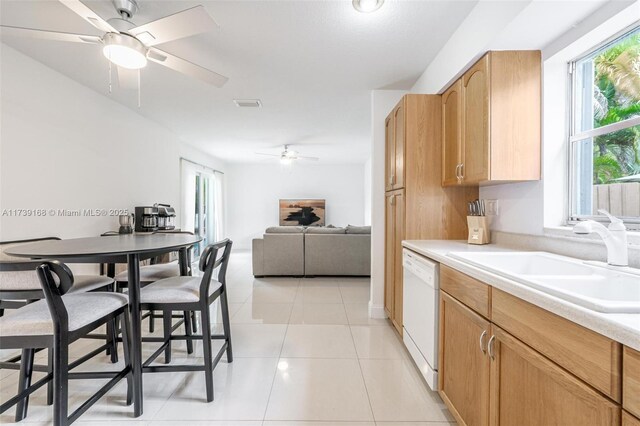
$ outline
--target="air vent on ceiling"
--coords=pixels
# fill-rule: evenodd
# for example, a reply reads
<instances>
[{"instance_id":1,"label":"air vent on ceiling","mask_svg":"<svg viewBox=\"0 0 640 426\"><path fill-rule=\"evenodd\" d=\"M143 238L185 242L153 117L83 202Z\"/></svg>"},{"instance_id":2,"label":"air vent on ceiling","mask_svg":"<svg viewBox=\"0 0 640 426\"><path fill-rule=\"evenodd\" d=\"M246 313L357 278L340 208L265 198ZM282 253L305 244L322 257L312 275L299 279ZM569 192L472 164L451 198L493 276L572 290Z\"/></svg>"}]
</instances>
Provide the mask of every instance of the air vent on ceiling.
<instances>
[{"instance_id":1,"label":"air vent on ceiling","mask_svg":"<svg viewBox=\"0 0 640 426\"><path fill-rule=\"evenodd\" d=\"M258 99L235 99L234 102L238 107L240 107L257 108L262 107L262 102Z\"/></svg>"}]
</instances>

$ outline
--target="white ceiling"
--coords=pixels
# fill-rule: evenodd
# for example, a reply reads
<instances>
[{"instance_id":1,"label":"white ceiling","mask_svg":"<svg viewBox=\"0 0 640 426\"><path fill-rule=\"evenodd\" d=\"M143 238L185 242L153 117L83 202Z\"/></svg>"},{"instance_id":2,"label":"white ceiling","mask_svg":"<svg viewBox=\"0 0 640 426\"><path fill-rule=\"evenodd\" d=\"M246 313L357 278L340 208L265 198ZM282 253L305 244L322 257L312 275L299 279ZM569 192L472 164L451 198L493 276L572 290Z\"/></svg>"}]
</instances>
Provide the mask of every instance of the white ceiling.
<instances>
[{"instance_id":1,"label":"white ceiling","mask_svg":"<svg viewBox=\"0 0 640 426\"><path fill-rule=\"evenodd\" d=\"M253 151L279 153L278 145L291 144L303 155L318 156L322 162L364 162L370 154L370 90L384 88L409 89L473 7L476 1L387 1L377 13L360 14L351 7L351 0L329 1L190 1L138 0L141 10L132 21L141 24L202 3L219 24L217 31L161 45L163 49L230 77L225 88L216 89L152 63L142 72L142 107L138 109L136 92L114 88L113 94L108 94L108 66L99 46L5 37L2 41L58 71L167 127L188 143L210 154L232 162L266 161ZM42 1L2 0L0 14L1 24L79 33L101 35L92 27L55 0ZM105 19L117 16L109 0L87 0L86 4ZM264 104L262 109L240 109L231 101L235 98L260 98Z\"/></svg>"}]
</instances>

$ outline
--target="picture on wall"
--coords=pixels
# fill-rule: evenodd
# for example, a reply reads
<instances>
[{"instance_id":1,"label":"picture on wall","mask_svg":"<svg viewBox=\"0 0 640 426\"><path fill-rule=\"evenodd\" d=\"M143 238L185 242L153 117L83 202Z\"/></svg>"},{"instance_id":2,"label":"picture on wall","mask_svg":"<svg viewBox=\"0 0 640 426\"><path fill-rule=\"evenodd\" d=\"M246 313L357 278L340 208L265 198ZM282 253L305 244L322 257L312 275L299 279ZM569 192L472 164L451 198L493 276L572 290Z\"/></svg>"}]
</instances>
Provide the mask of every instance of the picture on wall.
<instances>
[{"instance_id":1,"label":"picture on wall","mask_svg":"<svg viewBox=\"0 0 640 426\"><path fill-rule=\"evenodd\" d=\"M280 226L325 226L325 199L285 199L279 201L279 222Z\"/></svg>"}]
</instances>

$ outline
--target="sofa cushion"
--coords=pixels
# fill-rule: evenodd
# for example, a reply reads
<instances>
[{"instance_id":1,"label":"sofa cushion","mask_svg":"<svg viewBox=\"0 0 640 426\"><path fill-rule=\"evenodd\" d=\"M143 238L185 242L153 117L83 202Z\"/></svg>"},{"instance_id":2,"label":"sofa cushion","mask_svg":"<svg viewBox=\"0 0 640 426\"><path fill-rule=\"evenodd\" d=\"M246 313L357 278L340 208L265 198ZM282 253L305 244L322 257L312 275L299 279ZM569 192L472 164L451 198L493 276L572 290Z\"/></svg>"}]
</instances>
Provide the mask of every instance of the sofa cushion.
<instances>
[{"instance_id":1,"label":"sofa cushion","mask_svg":"<svg viewBox=\"0 0 640 426\"><path fill-rule=\"evenodd\" d=\"M272 234L281 234L288 233L286 234L295 233L302 233L304 232L304 228L300 226L273 226L273 227L266 228L265 233Z\"/></svg>"},{"instance_id":2,"label":"sofa cushion","mask_svg":"<svg viewBox=\"0 0 640 426\"><path fill-rule=\"evenodd\" d=\"M331 228L327 227L309 227L306 231L307 234L345 234L346 232L346 228L336 227Z\"/></svg>"},{"instance_id":3,"label":"sofa cushion","mask_svg":"<svg viewBox=\"0 0 640 426\"><path fill-rule=\"evenodd\" d=\"M371 234L371 226L358 226L348 225L346 229L346 233L349 234Z\"/></svg>"}]
</instances>

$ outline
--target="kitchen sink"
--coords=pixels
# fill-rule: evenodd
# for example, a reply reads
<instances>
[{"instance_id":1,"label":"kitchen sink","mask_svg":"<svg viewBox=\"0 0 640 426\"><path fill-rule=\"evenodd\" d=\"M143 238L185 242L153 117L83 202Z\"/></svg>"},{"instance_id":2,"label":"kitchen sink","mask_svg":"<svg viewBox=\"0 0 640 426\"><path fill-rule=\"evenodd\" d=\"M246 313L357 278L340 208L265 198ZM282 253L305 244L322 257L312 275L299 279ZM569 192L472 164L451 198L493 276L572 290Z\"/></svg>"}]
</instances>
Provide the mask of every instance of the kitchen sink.
<instances>
[{"instance_id":1,"label":"kitchen sink","mask_svg":"<svg viewBox=\"0 0 640 426\"><path fill-rule=\"evenodd\" d=\"M640 313L640 276L614 269L600 267L580 260L544 252L450 252L448 256L480 268L571 302L596 311L610 313Z\"/></svg>"}]
</instances>

